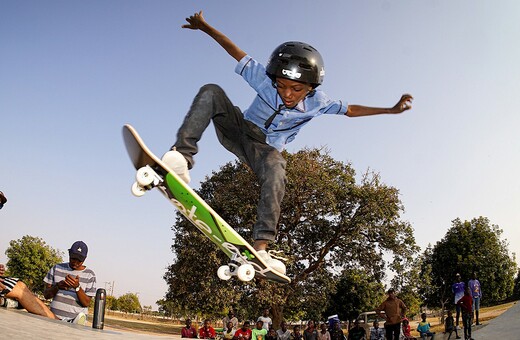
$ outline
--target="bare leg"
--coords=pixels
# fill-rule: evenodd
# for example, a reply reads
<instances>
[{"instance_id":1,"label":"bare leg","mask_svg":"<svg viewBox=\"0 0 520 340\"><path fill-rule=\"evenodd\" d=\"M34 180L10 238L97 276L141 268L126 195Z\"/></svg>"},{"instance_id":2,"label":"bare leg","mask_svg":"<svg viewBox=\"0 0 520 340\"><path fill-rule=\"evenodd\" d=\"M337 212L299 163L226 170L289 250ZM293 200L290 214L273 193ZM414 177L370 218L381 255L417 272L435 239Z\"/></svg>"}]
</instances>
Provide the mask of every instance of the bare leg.
<instances>
[{"instance_id":1,"label":"bare leg","mask_svg":"<svg viewBox=\"0 0 520 340\"><path fill-rule=\"evenodd\" d=\"M6 297L17 300L28 312L39 315L54 319L58 319L43 302L29 290L27 286L23 282L19 281L17 283L10 293L6 294Z\"/></svg>"},{"instance_id":2,"label":"bare leg","mask_svg":"<svg viewBox=\"0 0 520 340\"><path fill-rule=\"evenodd\" d=\"M266 250L267 248L268 242L265 240L255 240L253 247L256 250Z\"/></svg>"}]
</instances>

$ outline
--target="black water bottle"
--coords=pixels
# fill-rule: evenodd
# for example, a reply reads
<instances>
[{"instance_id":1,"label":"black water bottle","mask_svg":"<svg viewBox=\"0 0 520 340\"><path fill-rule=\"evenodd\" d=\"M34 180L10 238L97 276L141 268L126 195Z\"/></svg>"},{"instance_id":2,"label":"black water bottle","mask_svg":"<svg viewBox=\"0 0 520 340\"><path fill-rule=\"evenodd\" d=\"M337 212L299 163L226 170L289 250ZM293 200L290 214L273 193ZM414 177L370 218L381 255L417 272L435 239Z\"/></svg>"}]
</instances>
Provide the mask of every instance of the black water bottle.
<instances>
[{"instance_id":1,"label":"black water bottle","mask_svg":"<svg viewBox=\"0 0 520 340\"><path fill-rule=\"evenodd\" d=\"M93 317L92 328L101 329L103 329L104 325L104 320L106 300L106 293L105 289L101 288L99 288L96 292L94 310Z\"/></svg>"}]
</instances>

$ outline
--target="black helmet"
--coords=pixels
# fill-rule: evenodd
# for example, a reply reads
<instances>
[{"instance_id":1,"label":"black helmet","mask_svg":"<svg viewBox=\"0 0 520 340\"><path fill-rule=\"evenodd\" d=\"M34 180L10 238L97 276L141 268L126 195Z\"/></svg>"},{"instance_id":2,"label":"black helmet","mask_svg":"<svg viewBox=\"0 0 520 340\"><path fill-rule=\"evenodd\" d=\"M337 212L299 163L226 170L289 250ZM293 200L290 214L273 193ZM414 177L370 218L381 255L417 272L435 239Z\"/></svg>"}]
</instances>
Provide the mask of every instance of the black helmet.
<instances>
[{"instance_id":1,"label":"black helmet","mask_svg":"<svg viewBox=\"0 0 520 340\"><path fill-rule=\"evenodd\" d=\"M312 84L314 88L318 86L323 82L325 72L323 59L320 54L314 47L302 42L293 41L286 42L277 47L272 53L267 64L266 71L267 75L274 81L276 77L279 77Z\"/></svg>"}]
</instances>

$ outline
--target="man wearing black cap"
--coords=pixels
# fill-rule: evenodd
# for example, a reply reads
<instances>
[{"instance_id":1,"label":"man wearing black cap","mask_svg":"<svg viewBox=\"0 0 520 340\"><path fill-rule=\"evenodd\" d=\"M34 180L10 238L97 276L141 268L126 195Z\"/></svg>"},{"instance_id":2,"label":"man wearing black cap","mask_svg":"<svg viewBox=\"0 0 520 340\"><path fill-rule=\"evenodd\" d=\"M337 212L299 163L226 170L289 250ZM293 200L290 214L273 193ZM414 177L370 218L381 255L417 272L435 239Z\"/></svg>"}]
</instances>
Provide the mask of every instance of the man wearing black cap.
<instances>
[{"instance_id":1,"label":"man wearing black cap","mask_svg":"<svg viewBox=\"0 0 520 340\"><path fill-rule=\"evenodd\" d=\"M81 324L85 324L88 309L91 299L96 293L96 277L94 272L90 269L83 265L88 253L88 246L82 241L76 241L69 250L69 262L55 265L51 269L47 274L44 280L46 284L44 295L45 299L52 299L51 310L56 316L62 320Z\"/></svg>"}]
</instances>

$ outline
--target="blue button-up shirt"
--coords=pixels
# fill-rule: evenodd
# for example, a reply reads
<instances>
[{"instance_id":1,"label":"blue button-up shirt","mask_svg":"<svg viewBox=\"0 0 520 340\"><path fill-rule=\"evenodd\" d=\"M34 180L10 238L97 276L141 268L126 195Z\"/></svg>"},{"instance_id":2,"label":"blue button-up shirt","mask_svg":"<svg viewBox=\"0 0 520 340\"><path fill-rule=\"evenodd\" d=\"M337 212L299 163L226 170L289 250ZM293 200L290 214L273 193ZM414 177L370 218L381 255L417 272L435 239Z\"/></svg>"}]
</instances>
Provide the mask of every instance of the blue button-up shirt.
<instances>
[{"instance_id":1,"label":"blue button-up shirt","mask_svg":"<svg viewBox=\"0 0 520 340\"><path fill-rule=\"evenodd\" d=\"M246 55L237 65L235 69L236 73L242 76L257 93L257 95L248 109L244 110L244 117L255 124L263 131L266 136L266 142L280 151L284 149L286 144L292 141L303 126L305 125L313 118L323 114L345 114L347 111L347 105L341 101L332 101L322 90L316 90L314 95L309 95L294 108L286 108L276 89L273 86L272 81L266 74L264 66L251 57ZM266 128L265 123L276 110L280 110L270 125Z\"/></svg>"}]
</instances>

